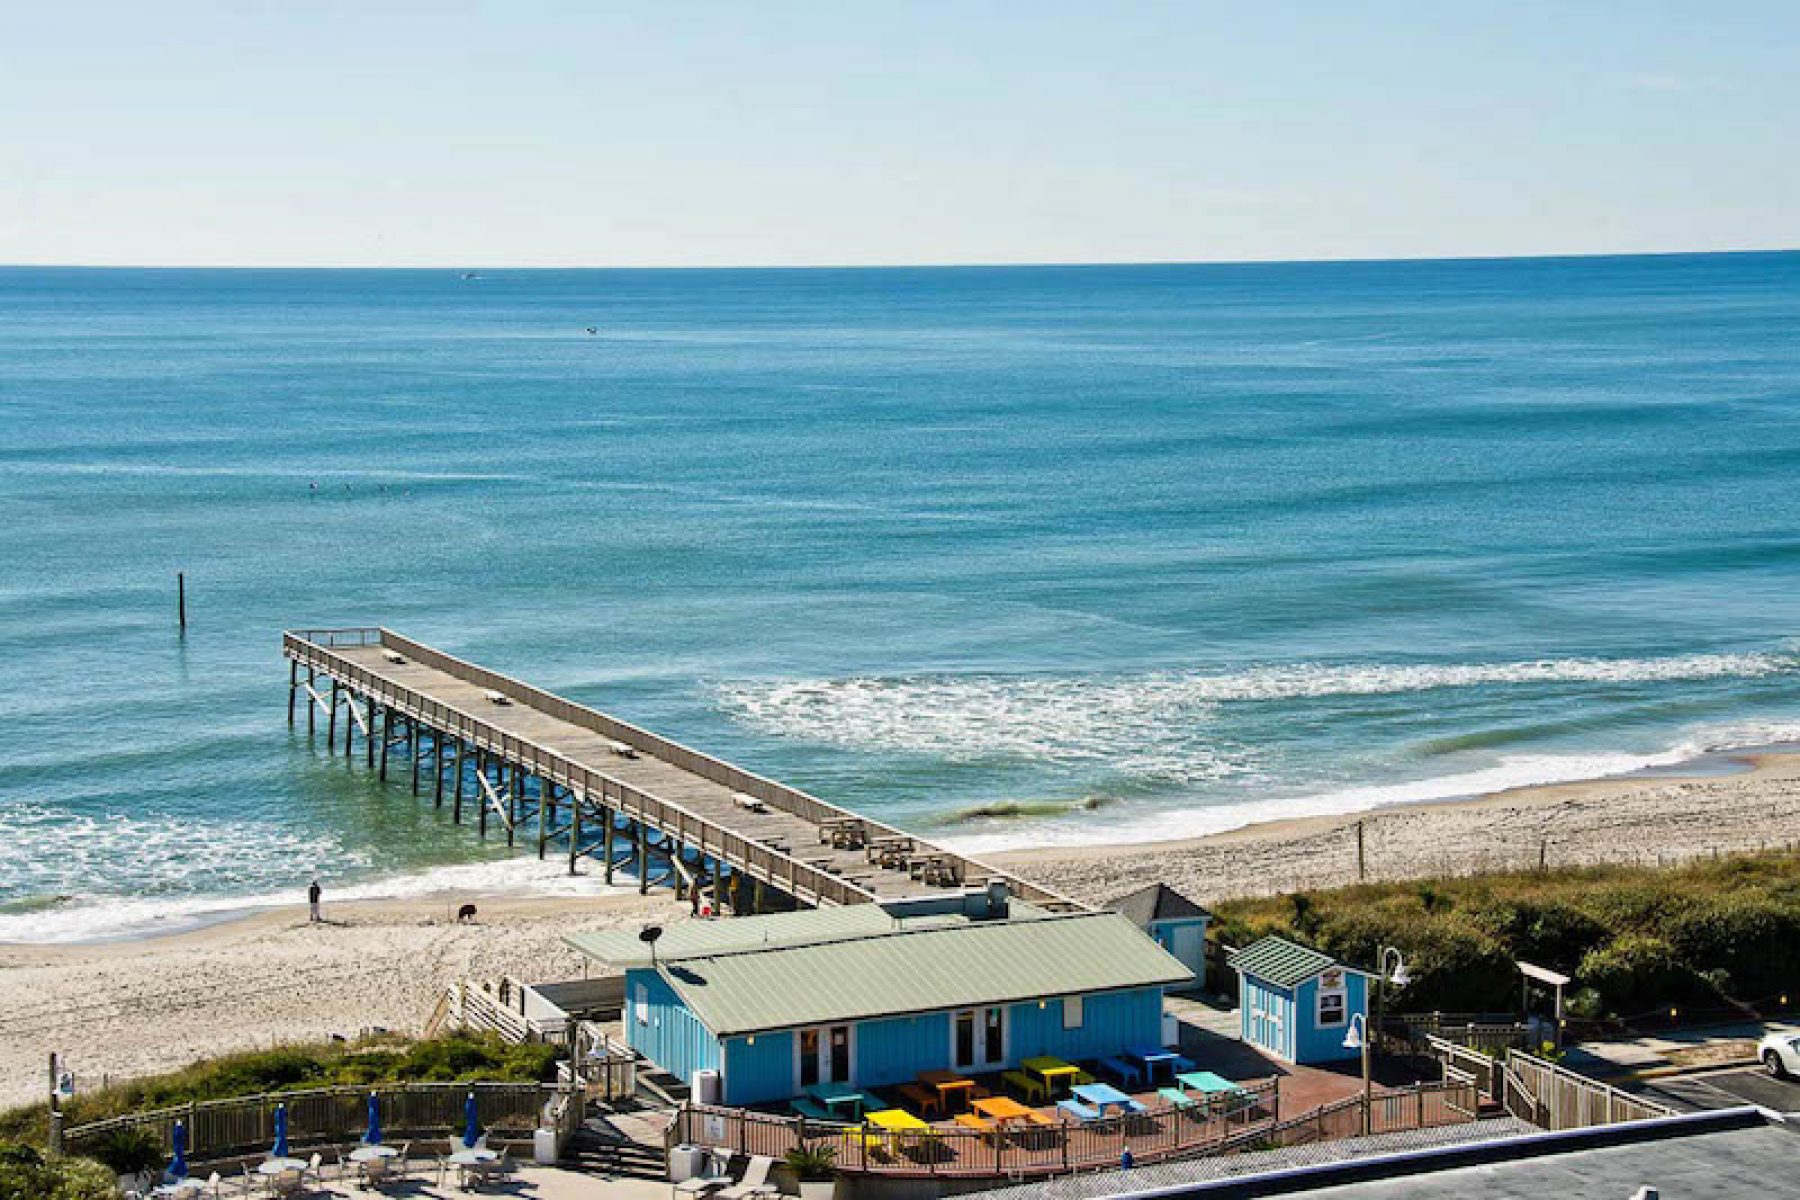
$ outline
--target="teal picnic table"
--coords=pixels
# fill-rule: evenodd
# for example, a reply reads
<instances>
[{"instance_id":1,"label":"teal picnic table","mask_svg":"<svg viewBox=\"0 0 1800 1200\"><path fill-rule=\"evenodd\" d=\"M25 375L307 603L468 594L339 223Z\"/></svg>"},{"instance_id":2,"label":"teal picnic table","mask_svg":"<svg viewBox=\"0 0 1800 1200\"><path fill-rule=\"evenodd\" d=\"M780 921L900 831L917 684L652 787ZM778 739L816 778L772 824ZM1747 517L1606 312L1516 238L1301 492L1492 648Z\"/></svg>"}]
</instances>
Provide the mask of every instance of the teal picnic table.
<instances>
[{"instance_id":1,"label":"teal picnic table","mask_svg":"<svg viewBox=\"0 0 1800 1200\"><path fill-rule=\"evenodd\" d=\"M806 1089L806 1094L832 1114L846 1114L841 1118L847 1123L854 1123L861 1120L871 1098L863 1091L844 1085L820 1084Z\"/></svg>"}]
</instances>

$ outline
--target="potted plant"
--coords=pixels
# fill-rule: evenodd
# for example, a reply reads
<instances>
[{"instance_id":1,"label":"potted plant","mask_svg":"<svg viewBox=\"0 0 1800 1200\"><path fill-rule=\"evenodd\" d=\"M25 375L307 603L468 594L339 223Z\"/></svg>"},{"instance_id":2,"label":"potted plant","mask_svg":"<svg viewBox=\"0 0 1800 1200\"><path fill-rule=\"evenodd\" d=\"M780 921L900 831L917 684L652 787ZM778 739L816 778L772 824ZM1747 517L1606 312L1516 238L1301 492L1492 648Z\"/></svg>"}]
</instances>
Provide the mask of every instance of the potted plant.
<instances>
[{"instance_id":1,"label":"potted plant","mask_svg":"<svg viewBox=\"0 0 1800 1200\"><path fill-rule=\"evenodd\" d=\"M835 1147L822 1142L808 1142L788 1151L784 1157L785 1166L795 1175L800 1195L804 1200L831 1200L835 1186Z\"/></svg>"}]
</instances>

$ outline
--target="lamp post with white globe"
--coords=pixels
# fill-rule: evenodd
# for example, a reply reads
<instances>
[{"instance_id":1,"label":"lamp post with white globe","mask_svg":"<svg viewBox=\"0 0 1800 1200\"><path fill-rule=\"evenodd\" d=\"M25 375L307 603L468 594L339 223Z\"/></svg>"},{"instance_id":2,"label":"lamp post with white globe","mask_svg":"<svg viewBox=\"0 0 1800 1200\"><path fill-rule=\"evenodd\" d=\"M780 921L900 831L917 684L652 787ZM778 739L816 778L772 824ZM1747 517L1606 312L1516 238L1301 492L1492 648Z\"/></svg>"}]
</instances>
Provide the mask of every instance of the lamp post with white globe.
<instances>
[{"instance_id":1,"label":"lamp post with white globe","mask_svg":"<svg viewBox=\"0 0 1800 1200\"><path fill-rule=\"evenodd\" d=\"M1372 1082L1371 1055L1376 1033L1380 1027L1380 1010L1384 983L1391 982L1398 988L1404 988L1411 981L1404 959L1398 948L1383 945L1378 951L1377 970L1374 975L1373 1021L1361 1013L1353 1014L1343 1042L1344 1048L1361 1051L1362 1084L1362 1132L1366 1135L1372 1131Z\"/></svg>"}]
</instances>

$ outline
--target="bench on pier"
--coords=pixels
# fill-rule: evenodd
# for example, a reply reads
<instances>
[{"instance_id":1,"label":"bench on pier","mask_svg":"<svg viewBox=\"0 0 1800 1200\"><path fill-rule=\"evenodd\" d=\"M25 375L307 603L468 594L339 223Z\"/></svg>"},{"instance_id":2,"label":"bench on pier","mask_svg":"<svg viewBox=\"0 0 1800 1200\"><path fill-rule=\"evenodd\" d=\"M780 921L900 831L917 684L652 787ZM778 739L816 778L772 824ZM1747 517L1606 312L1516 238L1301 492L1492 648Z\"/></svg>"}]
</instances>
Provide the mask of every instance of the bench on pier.
<instances>
[{"instance_id":1,"label":"bench on pier","mask_svg":"<svg viewBox=\"0 0 1800 1200\"><path fill-rule=\"evenodd\" d=\"M867 840L866 826L860 818L846 817L826 820L819 826L819 840L823 843L829 843L835 849L858 849L863 847Z\"/></svg>"},{"instance_id":2,"label":"bench on pier","mask_svg":"<svg viewBox=\"0 0 1800 1200\"><path fill-rule=\"evenodd\" d=\"M869 840L866 849L867 860L889 869L897 869L904 868L908 857L916 847L913 839L905 836L888 836Z\"/></svg>"},{"instance_id":3,"label":"bench on pier","mask_svg":"<svg viewBox=\"0 0 1800 1200\"><path fill-rule=\"evenodd\" d=\"M483 693L484 698L491 703L500 706L511 706L512 700L500 691L492 689L485 689Z\"/></svg>"},{"instance_id":4,"label":"bench on pier","mask_svg":"<svg viewBox=\"0 0 1800 1200\"><path fill-rule=\"evenodd\" d=\"M755 813L765 813L769 810L765 802L759 798L744 792L733 792L732 801L736 808Z\"/></svg>"},{"instance_id":5,"label":"bench on pier","mask_svg":"<svg viewBox=\"0 0 1800 1200\"><path fill-rule=\"evenodd\" d=\"M638 752L636 748L624 742L615 740L610 742L608 747L615 755L626 758L634 759L638 757Z\"/></svg>"}]
</instances>

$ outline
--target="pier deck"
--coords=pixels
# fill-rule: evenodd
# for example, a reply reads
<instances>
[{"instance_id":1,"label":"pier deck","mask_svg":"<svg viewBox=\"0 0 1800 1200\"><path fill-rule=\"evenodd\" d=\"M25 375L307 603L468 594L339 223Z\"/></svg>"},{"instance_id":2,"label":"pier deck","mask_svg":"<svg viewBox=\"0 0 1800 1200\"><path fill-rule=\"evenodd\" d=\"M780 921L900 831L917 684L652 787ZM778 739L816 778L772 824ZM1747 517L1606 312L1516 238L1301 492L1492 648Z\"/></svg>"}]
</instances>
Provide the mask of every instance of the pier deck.
<instances>
[{"instance_id":1,"label":"pier deck","mask_svg":"<svg viewBox=\"0 0 1800 1200\"><path fill-rule=\"evenodd\" d=\"M458 819L467 760L473 758L477 778L470 792L486 831L490 811L511 838L534 815L540 855L551 838L566 839L571 862L604 844L610 878L614 835L621 819L638 846L639 882L643 883L646 839L656 839L674 871L711 873L716 896L721 876L730 880L733 912L742 908L736 887L744 879L810 905L878 902L1004 879L1015 896L1050 908L1080 907L1052 891L588 708L458 659L383 628L288 632L283 652L292 662L289 696L306 698L309 728L317 708L336 729L342 707L346 742L360 726L371 766L378 750L384 778L390 749L399 746L412 757L415 791L421 756L429 761L441 803L445 763L454 764Z\"/></svg>"}]
</instances>

